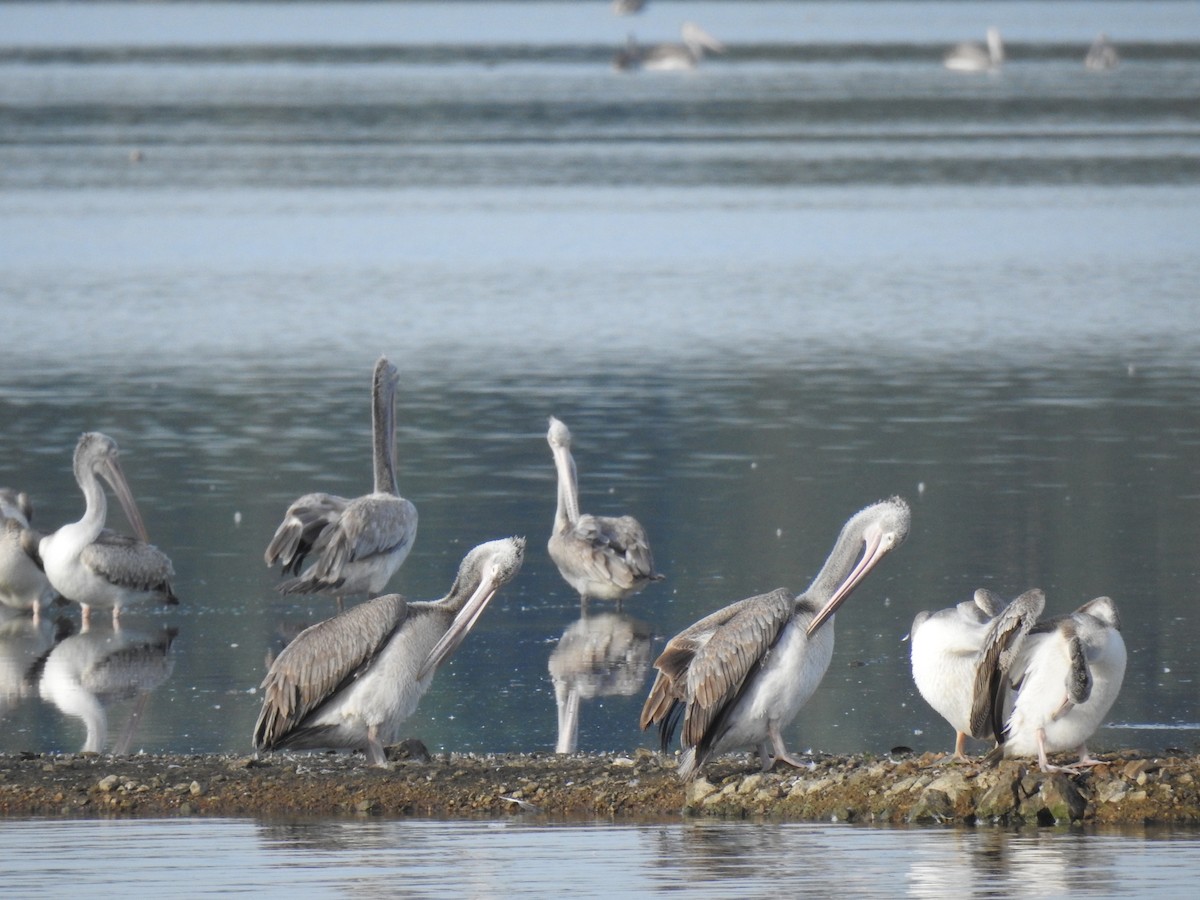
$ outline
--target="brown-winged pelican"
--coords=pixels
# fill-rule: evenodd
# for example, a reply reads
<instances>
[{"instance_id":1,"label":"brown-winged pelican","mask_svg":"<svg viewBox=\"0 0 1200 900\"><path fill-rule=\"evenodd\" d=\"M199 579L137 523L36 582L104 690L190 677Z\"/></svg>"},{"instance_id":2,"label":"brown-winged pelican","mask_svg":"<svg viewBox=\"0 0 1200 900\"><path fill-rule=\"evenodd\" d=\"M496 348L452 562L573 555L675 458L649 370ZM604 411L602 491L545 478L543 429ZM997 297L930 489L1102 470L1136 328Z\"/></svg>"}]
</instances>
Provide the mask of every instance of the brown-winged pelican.
<instances>
[{"instance_id":1,"label":"brown-winged pelican","mask_svg":"<svg viewBox=\"0 0 1200 900\"><path fill-rule=\"evenodd\" d=\"M685 22L681 27L682 43L664 43L649 47L640 47L631 35L623 49L614 57L613 66L619 70L641 69L648 71L685 71L695 69L707 50L716 53L724 53L726 48L721 42L693 22Z\"/></svg>"},{"instance_id":2,"label":"brown-winged pelican","mask_svg":"<svg viewBox=\"0 0 1200 900\"><path fill-rule=\"evenodd\" d=\"M998 70L1004 62L1005 56L1004 47L999 30L995 27L988 27L986 34L986 46L976 42L964 42L957 45L947 52L943 60L945 68L955 71L968 72L984 72Z\"/></svg>"},{"instance_id":3,"label":"brown-winged pelican","mask_svg":"<svg viewBox=\"0 0 1200 900\"><path fill-rule=\"evenodd\" d=\"M976 690L988 684L976 685L981 666L992 665L993 654L1003 652L1012 656L1021 638L1034 624L1044 606L1044 594L1039 590L1029 591L1008 604L992 592L980 588L972 599L946 609L918 612L910 629L912 674L921 696L957 731L953 760L966 760L965 746L967 735L986 740L993 736L992 722L987 718L973 727L971 722Z\"/></svg>"},{"instance_id":4,"label":"brown-winged pelican","mask_svg":"<svg viewBox=\"0 0 1200 900\"><path fill-rule=\"evenodd\" d=\"M31 530L32 505L27 494L0 487L0 605L13 609L31 612L35 622L40 620L41 610L59 597L36 560L36 545L41 536Z\"/></svg>"},{"instance_id":5,"label":"brown-winged pelican","mask_svg":"<svg viewBox=\"0 0 1200 900\"><path fill-rule=\"evenodd\" d=\"M341 610L343 597L352 594L378 595L406 559L416 537L418 518L414 504L399 495L395 467L395 396L399 378L397 370L384 356L374 366L372 385L372 436L374 492L351 500L325 493L309 493L297 499L288 509L263 555L268 567L281 561L284 573L298 576L282 582L277 589L282 593L333 593ZM301 573L301 567L309 552L316 554L316 561Z\"/></svg>"},{"instance_id":6,"label":"brown-winged pelican","mask_svg":"<svg viewBox=\"0 0 1200 900\"><path fill-rule=\"evenodd\" d=\"M1101 33L1094 40L1085 56L1084 65L1087 70L1095 72L1109 71L1116 68L1119 64L1119 55L1117 49L1109 40L1105 34Z\"/></svg>"},{"instance_id":7,"label":"brown-winged pelican","mask_svg":"<svg viewBox=\"0 0 1200 900\"><path fill-rule=\"evenodd\" d=\"M571 452L571 433L564 423L551 415L547 436L557 471L557 507L548 552L564 579L579 593L585 607L589 598L621 602L627 597L642 590L649 582L662 580L665 576L655 572L647 536L641 524L631 516L607 517L580 513L576 469Z\"/></svg>"},{"instance_id":8,"label":"brown-winged pelican","mask_svg":"<svg viewBox=\"0 0 1200 900\"><path fill-rule=\"evenodd\" d=\"M998 662L991 701L994 714L1003 709L1004 722L998 745L987 758L994 762L1003 757L1037 757L1042 771L1060 771L1047 760L1050 753L1073 750L1079 754L1078 762L1060 769L1073 770L1099 763L1088 754L1086 742L1098 728L1119 694L1126 666L1126 648L1120 632L1120 621L1115 603L1108 597L1099 597L1081 606L1073 613L1039 622L1032 628L1006 669Z\"/></svg>"},{"instance_id":9,"label":"brown-winged pelican","mask_svg":"<svg viewBox=\"0 0 1200 900\"><path fill-rule=\"evenodd\" d=\"M404 721L413 713L438 667L453 653L498 590L514 578L523 562L524 538L509 538L482 544L466 554L449 593L441 600L408 602L398 594L383 595L303 630L276 658L262 684L265 695L252 740L256 749L364 749L371 765L386 766L385 745L395 742Z\"/></svg>"},{"instance_id":10,"label":"brown-winged pelican","mask_svg":"<svg viewBox=\"0 0 1200 900\"><path fill-rule=\"evenodd\" d=\"M882 558L902 543L908 534L911 510L901 498L891 498L860 510L844 525L825 564L807 590L797 597L784 588L736 602L702 619L670 640L654 665L660 671L643 707L640 724L643 729L658 723L664 751L682 717L680 777L695 776L715 754L746 745L757 746L764 771L780 760L796 767L805 765L787 752L782 733L817 688L831 660L834 641L833 616L842 603Z\"/></svg>"},{"instance_id":11,"label":"brown-winged pelican","mask_svg":"<svg viewBox=\"0 0 1200 900\"><path fill-rule=\"evenodd\" d=\"M89 621L91 606L111 608L115 625L124 606L149 600L170 604L178 603L171 584L174 572L170 559L161 550L150 544L142 518L118 461L118 446L112 438L97 432L88 432L80 437L73 458L74 475L85 497L86 505L83 517L77 522L65 525L40 539L36 548L50 583L63 597L81 604L84 622ZM106 530L107 501L100 477L112 488L137 536L129 537Z\"/></svg>"}]
</instances>

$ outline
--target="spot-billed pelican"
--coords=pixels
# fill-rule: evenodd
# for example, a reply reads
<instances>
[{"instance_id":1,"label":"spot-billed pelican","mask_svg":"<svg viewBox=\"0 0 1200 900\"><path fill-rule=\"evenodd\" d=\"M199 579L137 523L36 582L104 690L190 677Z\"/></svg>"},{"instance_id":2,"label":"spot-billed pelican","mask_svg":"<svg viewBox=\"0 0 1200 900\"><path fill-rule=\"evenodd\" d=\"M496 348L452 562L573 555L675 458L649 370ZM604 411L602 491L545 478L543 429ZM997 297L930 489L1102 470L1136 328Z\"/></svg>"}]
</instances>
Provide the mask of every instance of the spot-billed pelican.
<instances>
[{"instance_id":1,"label":"spot-billed pelican","mask_svg":"<svg viewBox=\"0 0 1200 900\"><path fill-rule=\"evenodd\" d=\"M418 518L414 504L399 495L395 468L395 396L399 377L396 369L384 356L374 366L372 385L372 435L374 492L351 500L327 493L309 493L292 502L263 555L268 567L280 561L284 573L296 575L277 586L281 593L323 593L335 595L340 610L345 595L364 593L372 596L381 592L409 554L416 537ZM316 561L302 572L301 568L309 552L316 554Z\"/></svg>"},{"instance_id":2,"label":"spot-billed pelican","mask_svg":"<svg viewBox=\"0 0 1200 900\"><path fill-rule=\"evenodd\" d=\"M852 591L881 560L905 540L910 526L910 507L900 498L889 499L860 510L844 525L825 564L807 590L797 597L784 588L737 602L702 619L670 640L654 665L659 672L643 708L639 724L644 729L658 723L664 751L682 717L680 777L694 777L716 753L748 745L757 747L764 771L780 760L796 767L805 765L787 752L782 733L820 684L831 659L834 641L833 616Z\"/></svg>"},{"instance_id":3,"label":"spot-billed pelican","mask_svg":"<svg viewBox=\"0 0 1200 900\"><path fill-rule=\"evenodd\" d=\"M706 51L723 54L726 48L721 42L693 22L685 22L681 27L681 43L664 43L648 47L639 46L632 35L613 61L613 67L619 70L641 69L648 71L685 71L695 69Z\"/></svg>"},{"instance_id":4,"label":"spot-billed pelican","mask_svg":"<svg viewBox=\"0 0 1200 900\"><path fill-rule=\"evenodd\" d=\"M1105 34L1101 33L1094 40L1085 56L1084 64L1087 71L1100 72L1115 69L1119 64L1119 55L1117 49L1109 40Z\"/></svg>"},{"instance_id":5,"label":"spot-billed pelican","mask_svg":"<svg viewBox=\"0 0 1200 900\"><path fill-rule=\"evenodd\" d=\"M944 57L944 67L950 70L965 72L984 72L998 70L1003 64L1005 57L1004 45L999 31L996 27L988 27L986 34L986 46L976 42L963 42L952 48Z\"/></svg>"},{"instance_id":6,"label":"spot-billed pelican","mask_svg":"<svg viewBox=\"0 0 1200 900\"><path fill-rule=\"evenodd\" d=\"M563 577L580 595L582 604L586 606L588 599L614 600L619 604L627 597L640 591L650 582L662 580L665 576L655 571L647 536L641 524L631 516L607 517L580 513L576 469L571 452L571 433L564 423L551 415L547 437L557 470L557 507L548 552Z\"/></svg>"},{"instance_id":7,"label":"spot-billed pelican","mask_svg":"<svg viewBox=\"0 0 1200 900\"><path fill-rule=\"evenodd\" d=\"M83 517L77 522L65 525L40 539L36 548L50 583L64 597L81 605L84 623L88 622L92 605L111 609L114 626L124 606L150 600L168 604L178 604L171 583L174 573L170 559L161 550L150 544L142 518L118 461L118 446L112 438L97 432L88 432L80 437L73 459L74 475L85 497L86 507ZM112 488L137 536L132 538L106 529L107 501L100 477Z\"/></svg>"},{"instance_id":8,"label":"spot-billed pelican","mask_svg":"<svg viewBox=\"0 0 1200 900\"><path fill-rule=\"evenodd\" d=\"M0 604L11 609L31 612L35 623L40 620L41 611L58 597L58 593L51 585L37 560L36 548L41 536L31 530L33 508L28 495L8 488L0 488Z\"/></svg>"},{"instance_id":9,"label":"spot-billed pelican","mask_svg":"<svg viewBox=\"0 0 1200 900\"><path fill-rule=\"evenodd\" d=\"M402 724L415 710L439 666L453 653L498 590L514 578L523 562L524 538L509 538L482 544L468 553L448 594L440 600L408 602L398 594L385 595L349 609L300 633L276 658L262 684L264 698L253 736L254 747L261 750L326 748L364 750L371 765L386 766L385 746L396 741Z\"/></svg>"}]
</instances>

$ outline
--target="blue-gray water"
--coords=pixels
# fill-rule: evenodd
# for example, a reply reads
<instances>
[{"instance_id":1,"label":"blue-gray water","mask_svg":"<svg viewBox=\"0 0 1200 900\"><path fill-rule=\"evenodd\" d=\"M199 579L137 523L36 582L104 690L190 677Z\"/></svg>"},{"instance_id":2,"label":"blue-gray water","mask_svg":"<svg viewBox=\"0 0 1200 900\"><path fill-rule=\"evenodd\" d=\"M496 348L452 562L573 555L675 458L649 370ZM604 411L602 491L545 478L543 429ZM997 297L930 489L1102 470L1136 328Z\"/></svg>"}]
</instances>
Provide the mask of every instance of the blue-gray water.
<instances>
[{"instance_id":1,"label":"blue-gray water","mask_svg":"<svg viewBox=\"0 0 1200 900\"><path fill-rule=\"evenodd\" d=\"M285 4L7 4L0 7L0 309L3 313L0 483L30 491L43 529L80 516L69 456L81 430L113 434L154 540L174 558L181 607L128 613L132 635L177 635L130 738L133 751L247 751L265 662L299 626L331 614L332 600L279 598L260 554L289 501L312 488L356 495L370 486L368 373L381 352L398 365L400 488L421 511L416 548L390 587L414 598L440 597L469 546L505 534L527 534L531 546L521 577L496 600L409 723L433 749L494 751L553 749L557 720L548 660L580 608L544 553L555 497L545 418L552 412L572 426L585 510L641 518L666 581L630 601L613 627L652 638L636 655L635 691L585 701L579 748L616 751L653 743L636 729L648 658L678 629L725 603L781 585L803 589L851 512L897 492L914 503L914 532L839 614L834 664L788 736L799 749L836 752L949 749L953 735L912 688L903 638L916 611L955 603L983 585L1008 596L1042 586L1055 613L1105 593L1118 602L1131 657L1123 691L1092 749L1197 749L1196 548L1200 543L1200 379L1196 284L1200 284L1200 10L1192 3L652 3L640 18L614 18L605 3ZM76 751L86 732L19 672L64 633L32 635L20 620L0 631L0 750ZM608 63L631 29L644 42L673 39L683 18L697 19L730 47L689 75L615 73ZM939 62L948 43L981 36L988 23L1003 29L1010 57L998 74L947 73ZM890 832L772 828L773 841L870 847ZM1115 72L1086 73L1082 53L1105 30L1124 53ZM987 838L927 838L911 865L939 872L946 847ZM644 842L638 829L561 832L561 841ZM699 834L737 843L739 831L668 827L663 841L685 846ZM110 746L130 721L132 699L108 701ZM1063 890L1117 893L1121 860L1092 884L1064 883ZM677 872L655 882L632 865L620 871L645 889L669 890ZM991 890L985 869L963 866L963 883L977 894ZM380 839L374 824L345 826L358 849ZM290 864L270 840L257 866ZM225 822L225 840L258 826ZM300 865L336 865L317 851Z\"/></svg>"}]
</instances>

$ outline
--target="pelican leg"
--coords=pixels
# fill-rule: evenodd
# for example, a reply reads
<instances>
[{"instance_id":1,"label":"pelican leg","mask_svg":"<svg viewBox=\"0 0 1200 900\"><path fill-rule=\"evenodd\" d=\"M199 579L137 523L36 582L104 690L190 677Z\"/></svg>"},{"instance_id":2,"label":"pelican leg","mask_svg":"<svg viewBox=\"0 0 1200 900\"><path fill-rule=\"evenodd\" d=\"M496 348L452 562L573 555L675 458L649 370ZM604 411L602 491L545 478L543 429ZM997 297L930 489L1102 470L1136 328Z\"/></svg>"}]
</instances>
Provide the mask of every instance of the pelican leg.
<instances>
[{"instance_id":1,"label":"pelican leg","mask_svg":"<svg viewBox=\"0 0 1200 900\"><path fill-rule=\"evenodd\" d=\"M81 626L86 629L90 624L90 606L87 604L81 604Z\"/></svg>"},{"instance_id":2,"label":"pelican leg","mask_svg":"<svg viewBox=\"0 0 1200 900\"><path fill-rule=\"evenodd\" d=\"M965 752L967 735L959 730L956 734L955 750L951 760L959 762L966 762L970 759Z\"/></svg>"},{"instance_id":3,"label":"pelican leg","mask_svg":"<svg viewBox=\"0 0 1200 900\"><path fill-rule=\"evenodd\" d=\"M1078 749L1079 759L1075 762L1063 768L1073 772L1103 764L1103 761L1092 757L1086 747L1086 743L1082 743Z\"/></svg>"},{"instance_id":4,"label":"pelican leg","mask_svg":"<svg viewBox=\"0 0 1200 900\"><path fill-rule=\"evenodd\" d=\"M771 719L768 724L768 734L771 740L775 753L772 765L776 764L781 761L796 768L804 768L811 769L815 767L815 763L802 761L790 755L787 750L777 721Z\"/></svg>"},{"instance_id":5,"label":"pelican leg","mask_svg":"<svg viewBox=\"0 0 1200 900\"><path fill-rule=\"evenodd\" d=\"M758 744L757 750L761 767L761 771L766 772L772 768L774 761L770 754L770 750L769 746L765 741Z\"/></svg>"},{"instance_id":6,"label":"pelican leg","mask_svg":"<svg viewBox=\"0 0 1200 900\"><path fill-rule=\"evenodd\" d=\"M386 768L388 764L384 749L378 735L378 726L373 724L368 727L366 753L370 766Z\"/></svg>"},{"instance_id":7,"label":"pelican leg","mask_svg":"<svg viewBox=\"0 0 1200 900\"><path fill-rule=\"evenodd\" d=\"M1043 728L1038 728L1035 733L1038 746L1038 752L1039 766L1042 772L1061 772L1064 768L1050 764L1045 748L1045 732Z\"/></svg>"}]
</instances>

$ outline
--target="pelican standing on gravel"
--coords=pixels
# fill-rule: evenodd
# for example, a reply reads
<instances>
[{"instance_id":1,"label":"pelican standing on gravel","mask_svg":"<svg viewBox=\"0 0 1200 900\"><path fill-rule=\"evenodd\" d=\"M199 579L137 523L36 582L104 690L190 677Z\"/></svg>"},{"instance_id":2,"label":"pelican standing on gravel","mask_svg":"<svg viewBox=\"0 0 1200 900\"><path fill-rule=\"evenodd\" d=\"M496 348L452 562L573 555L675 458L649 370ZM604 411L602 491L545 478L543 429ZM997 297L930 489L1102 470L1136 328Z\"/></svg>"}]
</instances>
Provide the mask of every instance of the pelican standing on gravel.
<instances>
[{"instance_id":1,"label":"pelican standing on gravel","mask_svg":"<svg viewBox=\"0 0 1200 900\"><path fill-rule=\"evenodd\" d=\"M292 502L264 553L267 566L282 562L284 574L296 575L277 586L280 593L323 593L335 595L340 611L345 595L365 593L369 596L379 594L406 559L416 538L418 518L415 506L398 493L395 462L395 398L399 377L396 369L384 356L374 366L372 385L372 436L374 492L351 500L327 493L309 493ZM316 561L304 571L300 570L309 552L316 554Z\"/></svg>"},{"instance_id":2,"label":"pelican standing on gravel","mask_svg":"<svg viewBox=\"0 0 1200 900\"><path fill-rule=\"evenodd\" d=\"M998 27L988 27L986 34L986 46L976 42L963 42L952 48L944 57L944 67L950 70L964 72L986 72L999 70L1005 59L1004 45Z\"/></svg>"},{"instance_id":3,"label":"pelican standing on gravel","mask_svg":"<svg viewBox=\"0 0 1200 900\"><path fill-rule=\"evenodd\" d=\"M579 594L584 608L589 598L621 602L627 597L640 591L650 582L662 580L665 576L655 571L647 536L641 524L631 516L607 517L580 513L576 469L571 452L571 433L564 423L551 415L547 437L557 470L557 508L547 551L563 577Z\"/></svg>"},{"instance_id":4,"label":"pelican standing on gravel","mask_svg":"<svg viewBox=\"0 0 1200 900\"><path fill-rule=\"evenodd\" d=\"M171 584L174 573L170 558L150 543L144 523L118 460L118 446L112 438L96 431L80 436L73 458L74 475L84 495L86 506L83 517L77 522L65 525L38 540L36 550L50 584L64 597L81 605L83 622L89 622L91 606L111 608L114 628L124 607L140 602L153 601L173 605L179 603ZM107 500L100 478L110 485L137 536L131 537L106 530Z\"/></svg>"},{"instance_id":5,"label":"pelican standing on gravel","mask_svg":"<svg viewBox=\"0 0 1200 900\"><path fill-rule=\"evenodd\" d=\"M1104 719L1119 694L1125 672L1127 655L1116 604L1108 597L1099 597L1079 607L1075 612L1037 623L1025 638L1016 657L1006 669L998 668L992 698L993 716L1002 710L1006 720L998 737L1000 744L987 757L993 763L1004 757L1037 757L1042 771L1071 771L1100 763L1089 755L1086 743ZM1049 764L1048 754L1071 750L1078 752L1078 761L1063 768Z\"/></svg>"},{"instance_id":6,"label":"pelican standing on gravel","mask_svg":"<svg viewBox=\"0 0 1200 900\"><path fill-rule=\"evenodd\" d=\"M1030 590L1008 604L990 590L976 590L972 599L942 610L918 612L910 631L912 675L920 694L957 732L953 760L967 761L965 750L967 736L986 739L994 736L990 719L971 726L976 690L987 688L987 678L979 685L980 669L995 665L995 653L1006 653L1011 658L1024 634L1034 625L1044 606L1044 594L1039 590Z\"/></svg>"},{"instance_id":7,"label":"pelican standing on gravel","mask_svg":"<svg viewBox=\"0 0 1200 900\"><path fill-rule=\"evenodd\" d=\"M907 538L911 517L908 504L896 497L860 510L844 525L825 564L807 590L797 597L784 588L737 602L702 619L670 640L654 665L659 671L639 718L642 729L658 723L664 751L682 717L680 778L692 778L717 753L748 745L757 747L764 772L780 761L799 768L805 764L788 753L782 734L819 685L831 660L834 641L833 620L835 612L879 562Z\"/></svg>"},{"instance_id":8,"label":"pelican standing on gravel","mask_svg":"<svg viewBox=\"0 0 1200 900\"><path fill-rule=\"evenodd\" d=\"M0 605L13 609L31 612L35 624L40 620L41 611L58 597L58 593L52 586L30 550L35 550L41 536L31 530L33 510L28 494L0 487Z\"/></svg>"},{"instance_id":9,"label":"pelican standing on gravel","mask_svg":"<svg viewBox=\"0 0 1200 900\"><path fill-rule=\"evenodd\" d=\"M387 766L385 746L396 741L403 722L413 713L440 665L454 652L498 590L514 578L522 565L525 539L509 538L482 544L466 555L449 592L442 600L409 602L395 593L376 598L302 631L276 658L262 684L265 696L252 738L256 750L333 748L364 751L371 766Z\"/></svg>"}]
</instances>

